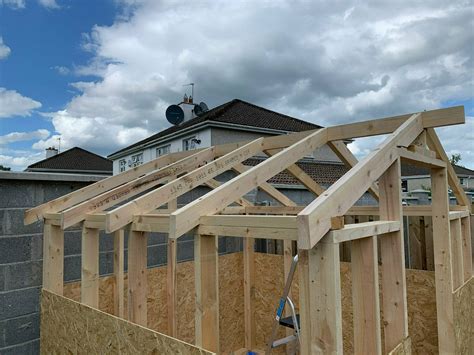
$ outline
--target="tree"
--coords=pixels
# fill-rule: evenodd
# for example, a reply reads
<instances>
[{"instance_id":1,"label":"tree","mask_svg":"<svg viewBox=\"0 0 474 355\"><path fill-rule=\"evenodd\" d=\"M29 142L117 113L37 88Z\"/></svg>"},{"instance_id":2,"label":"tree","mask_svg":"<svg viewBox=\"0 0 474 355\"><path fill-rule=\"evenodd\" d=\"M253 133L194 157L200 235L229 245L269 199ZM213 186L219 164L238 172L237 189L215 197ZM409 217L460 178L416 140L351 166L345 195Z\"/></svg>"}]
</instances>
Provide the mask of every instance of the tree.
<instances>
[{"instance_id":1,"label":"tree","mask_svg":"<svg viewBox=\"0 0 474 355\"><path fill-rule=\"evenodd\" d=\"M455 153L451 155L450 162L453 165L460 165L458 164L462 159L461 154L459 153Z\"/></svg>"},{"instance_id":2,"label":"tree","mask_svg":"<svg viewBox=\"0 0 474 355\"><path fill-rule=\"evenodd\" d=\"M10 171L11 169L10 167L6 167L0 164L0 171Z\"/></svg>"}]
</instances>

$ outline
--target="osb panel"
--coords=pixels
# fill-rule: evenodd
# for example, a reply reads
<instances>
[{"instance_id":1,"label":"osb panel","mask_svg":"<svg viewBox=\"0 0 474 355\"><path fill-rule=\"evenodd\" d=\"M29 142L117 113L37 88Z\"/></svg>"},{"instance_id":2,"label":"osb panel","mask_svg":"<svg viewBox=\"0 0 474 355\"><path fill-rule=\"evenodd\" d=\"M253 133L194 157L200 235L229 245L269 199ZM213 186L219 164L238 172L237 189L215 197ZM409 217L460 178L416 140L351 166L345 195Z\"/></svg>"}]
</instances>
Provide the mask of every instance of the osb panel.
<instances>
[{"instance_id":1,"label":"osb panel","mask_svg":"<svg viewBox=\"0 0 474 355\"><path fill-rule=\"evenodd\" d=\"M437 316L436 307L436 293L434 272L430 271L414 270L406 270L407 288L408 313L409 317L409 334L411 338L412 350L412 354L438 354Z\"/></svg>"},{"instance_id":2,"label":"osb panel","mask_svg":"<svg viewBox=\"0 0 474 355\"><path fill-rule=\"evenodd\" d=\"M453 293L454 299L454 324L456 343L456 354L471 354L474 349L474 308L473 310L474 302L474 278L471 278L469 281Z\"/></svg>"},{"instance_id":3,"label":"osb panel","mask_svg":"<svg viewBox=\"0 0 474 355\"><path fill-rule=\"evenodd\" d=\"M110 353L133 354L143 353L154 354L212 354L212 353L175 339L102 312L43 289L41 301L41 354L73 353L98 354Z\"/></svg>"},{"instance_id":4,"label":"osb panel","mask_svg":"<svg viewBox=\"0 0 474 355\"><path fill-rule=\"evenodd\" d=\"M406 337L403 342L399 344L396 348L389 353L389 355L410 355L412 354L412 350L411 341L410 337Z\"/></svg>"},{"instance_id":5,"label":"osb panel","mask_svg":"<svg viewBox=\"0 0 474 355\"><path fill-rule=\"evenodd\" d=\"M227 352L244 347L244 329L243 270L242 253L219 256L220 327L221 351ZM407 270L407 291L410 334L413 354L437 354L437 332L434 273L420 270ZM277 305L283 289L283 257L278 255L255 253L255 271L256 285L255 294L256 348L264 349L269 336ZM194 344L194 262L178 263L178 338ZM148 269L148 324L151 329L162 332L167 332L166 281L166 267ZM350 263L341 263L343 341L345 353L353 353L352 303ZM100 309L113 313L113 277L103 277L100 283ZM80 283L66 284L64 294L76 300L80 300ZM293 299L298 309L298 275L296 271L292 291ZM282 328L278 336L285 336Z\"/></svg>"},{"instance_id":6,"label":"osb panel","mask_svg":"<svg viewBox=\"0 0 474 355\"><path fill-rule=\"evenodd\" d=\"M219 275L220 327L221 351L228 352L244 347L243 269L242 252L219 256ZM189 343L195 343L195 313L194 262L190 261L177 264L178 304L178 338ZM167 334L166 267L148 269L147 277L148 281L148 293L147 297L148 315L148 328ZM113 276L100 278L99 295L99 309L113 315L114 307L113 291L115 280ZM64 285L64 296L77 301L80 301L80 281ZM125 276L125 310L127 305L127 276Z\"/></svg>"}]
</instances>

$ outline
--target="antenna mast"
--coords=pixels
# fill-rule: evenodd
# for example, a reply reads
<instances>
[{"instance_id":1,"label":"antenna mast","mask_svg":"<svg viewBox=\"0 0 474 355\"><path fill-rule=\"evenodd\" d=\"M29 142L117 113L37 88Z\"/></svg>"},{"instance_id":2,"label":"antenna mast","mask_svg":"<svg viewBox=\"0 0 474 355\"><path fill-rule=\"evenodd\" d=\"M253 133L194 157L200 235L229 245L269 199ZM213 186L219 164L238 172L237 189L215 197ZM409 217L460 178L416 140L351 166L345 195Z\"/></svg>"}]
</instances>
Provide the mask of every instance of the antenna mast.
<instances>
[{"instance_id":1,"label":"antenna mast","mask_svg":"<svg viewBox=\"0 0 474 355\"><path fill-rule=\"evenodd\" d=\"M182 86L191 86L192 88L192 93L191 95L194 101L194 85L196 84L192 83L188 83L190 84L186 84Z\"/></svg>"}]
</instances>

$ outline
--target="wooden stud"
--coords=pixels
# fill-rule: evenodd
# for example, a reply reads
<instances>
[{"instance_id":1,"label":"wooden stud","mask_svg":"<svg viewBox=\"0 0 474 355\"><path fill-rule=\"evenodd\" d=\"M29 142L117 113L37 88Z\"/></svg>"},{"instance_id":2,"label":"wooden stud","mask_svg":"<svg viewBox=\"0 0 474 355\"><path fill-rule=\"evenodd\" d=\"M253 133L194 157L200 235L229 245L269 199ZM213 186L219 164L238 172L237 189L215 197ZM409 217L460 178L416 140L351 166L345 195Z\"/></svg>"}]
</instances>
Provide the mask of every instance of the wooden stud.
<instances>
[{"instance_id":1,"label":"wooden stud","mask_svg":"<svg viewBox=\"0 0 474 355\"><path fill-rule=\"evenodd\" d=\"M98 309L99 305L99 230L84 227L82 233L82 253L81 258L82 262L81 273L81 302L94 308Z\"/></svg>"},{"instance_id":2,"label":"wooden stud","mask_svg":"<svg viewBox=\"0 0 474 355\"><path fill-rule=\"evenodd\" d=\"M447 167L448 175L448 183L452 190L459 204L467 207L468 210L471 211L471 204L464 190L460 184L457 175L454 170L444 149L435 131L433 128L429 128L425 131L427 132L428 144L430 148L436 152L438 158L442 160L446 163Z\"/></svg>"},{"instance_id":3,"label":"wooden stud","mask_svg":"<svg viewBox=\"0 0 474 355\"><path fill-rule=\"evenodd\" d=\"M195 235L195 278L196 300L195 329L196 345L219 354L219 298L218 275L218 236Z\"/></svg>"},{"instance_id":4,"label":"wooden stud","mask_svg":"<svg viewBox=\"0 0 474 355\"><path fill-rule=\"evenodd\" d=\"M448 175L447 168L431 169L431 184L433 213L432 217L435 270L436 296L439 354L455 353L455 338L453 318L453 292L451 240L449 220L449 204L447 176Z\"/></svg>"},{"instance_id":5,"label":"wooden stud","mask_svg":"<svg viewBox=\"0 0 474 355\"><path fill-rule=\"evenodd\" d=\"M408 217L408 238L409 264L409 268L414 269L423 269L423 255L424 247L421 234L424 230L422 231L420 223L420 217Z\"/></svg>"},{"instance_id":6,"label":"wooden stud","mask_svg":"<svg viewBox=\"0 0 474 355\"><path fill-rule=\"evenodd\" d=\"M461 219L462 248L463 248L462 252L464 277L464 282L466 282L471 278L473 273L472 258L472 243L470 220L469 216Z\"/></svg>"},{"instance_id":7,"label":"wooden stud","mask_svg":"<svg viewBox=\"0 0 474 355\"><path fill-rule=\"evenodd\" d=\"M379 239L381 259L383 301L384 331L384 336L385 340L384 344L386 354L392 350L408 336L408 325L407 302L405 268L405 259L403 233L403 225L401 222L399 231L386 234ZM400 159L397 159L379 179L379 198L380 220L395 220L402 221L401 177L400 170Z\"/></svg>"},{"instance_id":8,"label":"wooden stud","mask_svg":"<svg viewBox=\"0 0 474 355\"><path fill-rule=\"evenodd\" d=\"M245 333L245 348L250 350L255 349L256 341L255 307L255 276L254 253L254 248L255 240L252 238L245 238L243 241L243 251L244 273L244 303Z\"/></svg>"},{"instance_id":9,"label":"wooden stud","mask_svg":"<svg viewBox=\"0 0 474 355\"><path fill-rule=\"evenodd\" d=\"M353 240L351 243L351 262L353 313L354 331L354 354L381 354L381 339L379 293L378 267L377 252L377 237L373 236L365 239Z\"/></svg>"},{"instance_id":10,"label":"wooden stud","mask_svg":"<svg viewBox=\"0 0 474 355\"><path fill-rule=\"evenodd\" d=\"M463 249L462 236L461 223L460 219L454 219L450 221L451 248L452 256L452 270L453 290L457 289L464 284L463 256Z\"/></svg>"},{"instance_id":11,"label":"wooden stud","mask_svg":"<svg viewBox=\"0 0 474 355\"><path fill-rule=\"evenodd\" d=\"M178 328L177 321L178 317L177 306L177 240L168 238L167 251L167 291L168 331L168 335L173 337L177 337L177 332Z\"/></svg>"},{"instance_id":12,"label":"wooden stud","mask_svg":"<svg viewBox=\"0 0 474 355\"><path fill-rule=\"evenodd\" d=\"M129 235L128 246L128 297L129 321L147 327L147 237L146 233L131 230Z\"/></svg>"},{"instance_id":13,"label":"wooden stud","mask_svg":"<svg viewBox=\"0 0 474 355\"><path fill-rule=\"evenodd\" d=\"M125 315L124 310L124 230L122 229L114 232L114 275L115 279L114 290L114 314L123 319Z\"/></svg>"},{"instance_id":14,"label":"wooden stud","mask_svg":"<svg viewBox=\"0 0 474 355\"><path fill-rule=\"evenodd\" d=\"M49 225L51 224L44 224L43 243L43 288L44 288L62 296L63 292L64 258L64 234L62 230L59 226Z\"/></svg>"},{"instance_id":15,"label":"wooden stud","mask_svg":"<svg viewBox=\"0 0 474 355\"><path fill-rule=\"evenodd\" d=\"M434 260L433 237L433 232L432 217L430 216L425 216L424 219L424 230L426 250L425 254L426 256L426 270L430 271L434 271Z\"/></svg>"},{"instance_id":16,"label":"wooden stud","mask_svg":"<svg viewBox=\"0 0 474 355\"><path fill-rule=\"evenodd\" d=\"M300 305L301 333L300 332L301 354L343 353L342 332L342 317L340 271L339 252L339 244L327 243L323 240L312 249L308 251L300 250L299 255Z\"/></svg>"},{"instance_id":17,"label":"wooden stud","mask_svg":"<svg viewBox=\"0 0 474 355\"><path fill-rule=\"evenodd\" d=\"M291 267L293 260L293 241L289 240L283 240L283 248L284 270L284 279L286 283ZM287 344L286 349L288 354L294 353L294 344ZM287 317L291 316L291 312L290 307L284 307L284 316ZM289 336L295 333L293 330L289 328L286 328L286 336ZM289 296L293 301L292 289L290 289Z\"/></svg>"}]
</instances>

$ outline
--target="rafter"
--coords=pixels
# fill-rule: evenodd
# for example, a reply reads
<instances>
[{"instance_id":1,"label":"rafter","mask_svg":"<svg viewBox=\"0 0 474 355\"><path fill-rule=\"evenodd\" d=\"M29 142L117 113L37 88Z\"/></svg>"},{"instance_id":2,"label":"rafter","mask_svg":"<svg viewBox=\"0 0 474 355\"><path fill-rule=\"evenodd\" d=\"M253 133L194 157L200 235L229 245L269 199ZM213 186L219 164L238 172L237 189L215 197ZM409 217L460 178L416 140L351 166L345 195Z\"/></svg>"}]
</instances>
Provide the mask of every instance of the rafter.
<instances>
[{"instance_id":1,"label":"rafter","mask_svg":"<svg viewBox=\"0 0 474 355\"><path fill-rule=\"evenodd\" d=\"M237 164L251 157L262 150L262 146L263 138L259 138L219 158L200 167L185 175L134 200L111 211L106 214L106 231L110 233L133 221L133 215L146 213L152 211L160 206L177 197L185 193L228 170Z\"/></svg>"},{"instance_id":2,"label":"rafter","mask_svg":"<svg viewBox=\"0 0 474 355\"><path fill-rule=\"evenodd\" d=\"M307 154L313 151L327 142L327 133L326 129L321 129L316 132L306 137L275 155L258 164L199 199L192 202L186 206L171 214L170 229L170 238L177 238L198 225L200 216L203 215L215 214L227 206L233 201L265 182L272 177L297 161Z\"/></svg>"}]
</instances>

